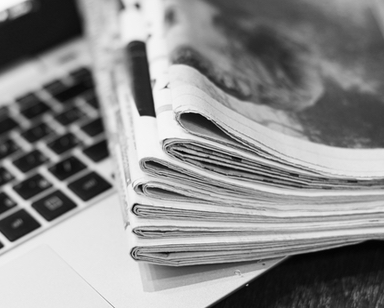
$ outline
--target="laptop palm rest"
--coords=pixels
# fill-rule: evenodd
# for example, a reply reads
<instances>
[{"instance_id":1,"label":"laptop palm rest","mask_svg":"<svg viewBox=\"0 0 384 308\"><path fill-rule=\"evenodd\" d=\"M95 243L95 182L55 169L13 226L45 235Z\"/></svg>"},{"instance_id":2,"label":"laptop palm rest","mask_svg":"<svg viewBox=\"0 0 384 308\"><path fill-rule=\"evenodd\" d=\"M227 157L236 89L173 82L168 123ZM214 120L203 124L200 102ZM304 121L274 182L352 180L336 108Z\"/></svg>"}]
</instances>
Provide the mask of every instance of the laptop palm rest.
<instances>
[{"instance_id":1,"label":"laptop palm rest","mask_svg":"<svg viewBox=\"0 0 384 308\"><path fill-rule=\"evenodd\" d=\"M0 268L1 306L10 308L17 307L38 307L42 308L61 307L92 307L109 308L113 307L61 258L48 246L39 246L39 247Z\"/></svg>"}]
</instances>

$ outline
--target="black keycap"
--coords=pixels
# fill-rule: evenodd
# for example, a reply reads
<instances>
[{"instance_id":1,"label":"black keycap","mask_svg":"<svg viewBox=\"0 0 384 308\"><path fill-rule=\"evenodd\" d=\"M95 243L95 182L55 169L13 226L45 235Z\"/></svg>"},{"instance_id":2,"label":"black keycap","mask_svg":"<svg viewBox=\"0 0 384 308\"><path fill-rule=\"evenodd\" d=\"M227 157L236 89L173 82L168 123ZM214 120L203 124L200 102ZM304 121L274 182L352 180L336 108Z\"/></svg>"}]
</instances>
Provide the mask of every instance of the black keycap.
<instances>
[{"instance_id":1,"label":"black keycap","mask_svg":"<svg viewBox=\"0 0 384 308\"><path fill-rule=\"evenodd\" d=\"M92 75L90 70L87 68L83 67L71 72L70 71L70 75L77 81L84 80L92 79Z\"/></svg>"},{"instance_id":2,"label":"black keycap","mask_svg":"<svg viewBox=\"0 0 384 308\"><path fill-rule=\"evenodd\" d=\"M95 91L91 91L85 96L84 97L85 101L94 108L97 109L99 109L99 102L97 97Z\"/></svg>"},{"instance_id":3,"label":"black keycap","mask_svg":"<svg viewBox=\"0 0 384 308\"><path fill-rule=\"evenodd\" d=\"M39 150L34 150L30 152L13 161L13 164L19 169L23 172L25 173L39 166L48 161L48 157L47 159Z\"/></svg>"},{"instance_id":4,"label":"black keycap","mask_svg":"<svg viewBox=\"0 0 384 308\"><path fill-rule=\"evenodd\" d=\"M87 201L102 193L106 191L112 187L109 183L96 173L92 172L71 183L68 186L74 193L84 201Z\"/></svg>"},{"instance_id":5,"label":"black keycap","mask_svg":"<svg viewBox=\"0 0 384 308\"><path fill-rule=\"evenodd\" d=\"M57 99L58 101L63 103L73 99L89 90L93 87L93 83L91 81L87 80L86 81L82 81L71 86L60 92L53 94L53 97Z\"/></svg>"},{"instance_id":6,"label":"black keycap","mask_svg":"<svg viewBox=\"0 0 384 308\"><path fill-rule=\"evenodd\" d=\"M0 194L0 214L1 214L7 211L15 206L16 206L16 202L11 199L6 193L2 192Z\"/></svg>"},{"instance_id":7,"label":"black keycap","mask_svg":"<svg viewBox=\"0 0 384 308\"><path fill-rule=\"evenodd\" d=\"M56 93L59 93L67 89L67 85L65 84L60 80L55 80L51 82L44 85L43 88L48 92L53 95Z\"/></svg>"},{"instance_id":8,"label":"black keycap","mask_svg":"<svg viewBox=\"0 0 384 308\"><path fill-rule=\"evenodd\" d=\"M8 116L6 116L0 119L0 135L4 134L15 128L16 128L19 126L15 120Z\"/></svg>"},{"instance_id":9,"label":"black keycap","mask_svg":"<svg viewBox=\"0 0 384 308\"><path fill-rule=\"evenodd\" d=\"M19 104L22 109L26 107L26 106L30 106L36 104L41 101L39 97L34 93L29 93L17 98L16 97L16 102Z\"/></svg>"},{"instance_id":10,"label":"black keycap","mask_svg":"<svg viewBox=\"0 0 384 308\"><path fill-rule=\"evenodd\" d=\"M0 106L0 118L2 118L8 115L9 115L9 110L8 106Z\"/></svg>"},{"instance_id":11,"label":"black keycap","mask_svg":"<svg viewBox=\"0 0 384 308\"><path fill-rule=\"evenodd\" d=\"M59 137L47 144L49 148L51 148L55 153L59 155L73 148L79 144L79 140L71 133L66 134Z\"/></svg>"},{"instance_id":12,"label":"black keycap","mask_svg":"<svg viewBox=\"0 0 384 308\"><path fill-rule=\"evenodd\" d=\"M84 117L85 117L85 115L79 108L75 107L73 107L55 116L55 119L63 125L65 126L70 124Z\"/></svg>"},{"instance_id":13,"label":"black keycap","mask_svg":"<svg viewBox=\"0 0 384 308\"><path fill-rule=\"evenodd\" d=\"M2 159L10 155L18 150L19 150L19 146L11 139L7 139L5 140L1 140L0 143L0 159Z\"/></svg>"},{"instance_id":14,"label":"black keycap","mask_svg":"<svg viewBox=\"0 0 384 308\"><path fill-rule=\"evenodd\" d=\"M7 170L3 167L0 167L0 185L3 185L9 182L14 179L13 175Z\"/></svg>"},{"instance_id":15,"label":"black keycap","mask_svg":"<svg viewBox=\"0 0 384 308\"><path fill-rule=\"evenodd\" d=\"M97 136L98 135L104 131L104 127L101 118L98 118L94 120L81 127L82 130L91 137Z\"/></svg>"},{"instance_id":16,"label":"black keycap","mask_svg":"<svg viewBox=\"0 0 384 308\"><path fill-rule=\"evenodd\" d=\"M107 144L106 140L102 140L102 141L90 146L83 150L83 153L89 157L89 158L95 162L98 162L108 157L109 155L109 153Z\"/></svg>"},{"instance_id":17,"label":"black keycap","mask_svg":"<svg viewBox=\"0 0 384 308\"><path fill-rule=\"evenodd\" d=\"M40 102L37 103L27 107L22 110L21 109L21 114L25 116L26 118L31 119L35 118L42 115L47 112L50 111L50 107L46 104L40 101Z\"/></svg>"},{"instance_id":18,"label":"black keycap","mask_svg":"<svg viewBox=\"0 0 384 308\"><path fill-rule=\"evenodd\" d=\"M19 210L19 211L5 218L0 221L0 231L5 235L8 240L12 241L12 242L33 231L41 226L33 217L24 210Z\"/></svg>"},{"instance_id":19,"label":"black keycap","mask_svg":"<svg viewBox=\"0 0 384 308\"><path fill-rule=\"evenodd\" d=\"M43 123L40 123L25 131L21 134L25 139L31 143L33 143L53 133L53 131L47 124Z\"/></svg>"},{"instance_id":20,"label":"black keycap","mask_svg":"<svg viewBox=\"0 0 384 308\"><path fill-rule=\"evenodd\" d=\"M37 174L29 178L14 186L13 188L22 198L26 200L31 198L36 195L52 186L52 184L48 182L48 181L39 174Z\"/></svg>"},{"instance_id":21,"label":"black keycap","mask_svg":"<svg viewBox=\"0 0 384 308\"><path fill-rule=\"evenodd\" d=\"M85 163L84 165L81 161L74 157L70 157L56 164L48 169L51 173L55 175L59 180L64 180L86 168Z\"/></svg>"},{"instance_id":22,"label":"black keycap","mask_svg":"<svg viewBox=\"0 0 384 308\"><path fill-rule=\"evenodd\" d=\"M52 221L54 219L75 208L76 204L70 199L60 191L56 191L52 193L33 203L32 207L48 221Z\"/></svg>"}]
</instances>

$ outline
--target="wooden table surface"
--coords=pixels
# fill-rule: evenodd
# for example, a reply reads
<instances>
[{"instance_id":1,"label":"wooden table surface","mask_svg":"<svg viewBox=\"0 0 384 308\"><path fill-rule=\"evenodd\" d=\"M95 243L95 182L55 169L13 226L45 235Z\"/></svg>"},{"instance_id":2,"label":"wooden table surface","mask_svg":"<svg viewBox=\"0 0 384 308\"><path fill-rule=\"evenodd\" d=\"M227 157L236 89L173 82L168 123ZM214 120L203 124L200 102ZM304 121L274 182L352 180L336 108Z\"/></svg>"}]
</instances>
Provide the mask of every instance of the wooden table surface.
<instances>
[{"instance_id":1,"label":"wooden table surface","mask_svg":"<svg viewBox=\"0 0 384 308\"><path fill-rule=\"evenodd\" d=\"M384 241L370 241L365 243L325 251L294 256L290 258L263 274L246 287L228 297L223 301L215 305L214 308L223 308L260 307L264 308L291 307L346 307L351 308L364 307L384 307Z\"/></svg>"}]
</instances>

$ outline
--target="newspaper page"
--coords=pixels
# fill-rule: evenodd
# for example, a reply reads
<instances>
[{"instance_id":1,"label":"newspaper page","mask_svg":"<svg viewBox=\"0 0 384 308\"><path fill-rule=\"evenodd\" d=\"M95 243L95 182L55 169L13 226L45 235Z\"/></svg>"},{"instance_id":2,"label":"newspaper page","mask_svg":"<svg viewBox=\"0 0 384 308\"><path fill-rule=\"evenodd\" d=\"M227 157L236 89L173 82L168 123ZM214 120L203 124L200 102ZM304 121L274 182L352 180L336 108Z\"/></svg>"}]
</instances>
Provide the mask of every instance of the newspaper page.
<instances>
[{"instance_id":1,"label":"newspaper page","mask_svg":"<svg viewBox=\"0 0 384 308\"><path fill-rule=\"evenodd\" d=\"M374 13L375 7L372 1L356 0L349 2L339 0L329 1L320 4L305 0L295 1L186 1L164 0L163 5L163 15L150 8L151 18L163 30L155 32L165 41L169 60L172 65L168 76L171 99L157 111L164 112L170 109L175 113L179 122L188 133L226 143L223 134L262 157L298 168L318 173L327 177L378 181L374 184L380 189L384 172L381 115L383 111L383 56L384 40ZM175 141L179 158L193 165L202 165L202 159L196 161L188 160L191 149L180 142ZM223 173L223 169L233 168L233 158L213 171ZM171 143L172 135L168 135L167 142ZM245 173L235 168L233 172ZM222 138L218 138L220 129Z\"/></svg>"},{"instance_id":2,"label":"newspaper page","mask_svg":"<svg viewBox=\"0 0 384 308\"><path fill-rule=\"evenodd\" d=\"M381 228L371 228L359 230L349 230L310 232L289 233L283 234L265 234L238 236L234 235L230 236L205 236L185 237L169 239L141 239L137 237L133 238L134 244L133 243L132 255L134 259L163 265L180 266L215 263L241 262L253 260L257 260L277 257L332 248L364 240L367 238L375 239L380 238L380 233L384 230Z\"/></svg>"},{"instance_id":3,"label":"newspaper page","mask_svg":"<svg viewBox=\"0 0 384 308\"><path fill-rule=\"evenodd\" d=\"M105 102L110 102L111 106L104 106L114 157L118 162L124 212L129 219L127 226L132 242L132 257L137 260L159 264L176 266L258 260L335 247L371 238L381 238L384 226L383 208L380 195L364 188L351 193L341 190L324 195L321 190L315 193L299 192L292 194L278 186L258 185L244 182L222 181L219 174L213 175L207 171L164 154L159 138L164 132L159 126L158 115L140 115L124 72L126 59L122 58L113 64L114 70L107 75L109 90L113 89L114 93L107 92L108 98L104 96ZM230 150L250 158L247 165L260 171L262 165L276 166L278 176L283 179L291 172L301 170L301 174L312 177L315 173L293 165L269 162L269 153L255 160L253 150L235 140L215 131L225 142L210 141L200 136L193 136L185 139L206 147L210 146L220 149L223 161ZM160 166L152 165L153 174L143 167L143 163L160 162ZM187 132L178 130L178 137ZM161 78L155 82L161 88Z\"/></svg>"},{"instance_id":4,"label":"newspaper page","mask_svg":"<svg viewBox=\"0 0 384 308\"><path fill-rule=\"evenodd\" d=\"M207 78L197 71L182 65L185 70L178 78L183 80L183 86L177 86L181 80L174 81L176 89L167 82L168 72L180 67L180 65L169 66L173 50L168 50L169 45L175 44L176 54L180 44L174 41L180 36L184 41L189 37L183 32L189 30L190 23L183 24L180 17L180 26L176 24L176 35L170 35L168 41L165 27L162 16L168 14L168 7L174 15L177 10L185 17L195 12L186 4L182 1L152 1L147 5L150 9L148 15L152 25L149 31L151 35L147 41L152 82L154 86L156 113L150 116L133 111L134 123L136 134L138 157L141 168L144 172L164 181L171 180L186 184L190 188L184 187L182 194L199 199L222 202L222 197L231 202L235 199L240 203L246 203L250 200L263 201L268 199L287 202L292 197L299 203L303 197L306 203L311 203L316 198L321 196L324 203L349 202L352 196L361 200L382 200L383 177L373 178L364 173L364 178L348 175L338 176L320 173L282 160L270 153L275 151L271 148L255 151L230 138L209 121L199 116L197 123L189 120L190 111L184 116L181 124L190 131L185 132L175 120L174 115L175 111L171 104L177 105L176 101L180 101L186 108L196 108L205 115L209 113L210 103L216 101L195 87L189 86L201 83L198 87L203 88ZM382 172L381 164L377 160L381 149L349 149L327 146L310 142L276 132L253 121L263 132L259 139L272 138L278 140L280 145L287 140L298 142L298 148L305 149L307 145L324 149L328 152L337 152L342 160L353 167L360 168L360 161L375 164L375 172ZM233 112L220 104L215 115L227 113L232 116L242 116ZM356 156L356 160L347 160L343 150ZM189 90L179 95L179 88L188 88ZM228 117L225 125L235 123ZM327 160L321 155L317 152L317 159ZM204 99L196 99L198 91ZM244 117L239 122L236 131L244 121ZM177 185L173 190L181 189L183 185ZM341 200L335 201L338 195Z\"/></svg>"},{"instance_id":5,"label":"newspaper page","mask_svg":"<svg viewBox=\"0 0 384 308\"><path fill-rule=\"evenodd\" d=\"M215 133L216 140L212 141L185 133L175 121L171 109L166 110L166 104L175 101L169 96L170 92L161 79L161 74L167 70L168 59L162 44L162 37L154 30L148 43L148 50L155 61L150 61L152 81L155 85L155 96L156 114L147 114L134 107L132 111L133 123L137 145L137 156L142 170L153 177L152 183L146 182L148 178L143 178L134 185L137 192L155 198L172 200L177 201L181 199L179 195L206 201L227 204L246 204L258 202L257 206L264 202L275 203L283 201L287 203L293 196L296 203L313 203L315 198L322 196L323 203L334 203L349 202L352 196L361 201L382 200L382 179L366 180L351 178L329 178L304 169L276 162L276 158L265 152L259 152L259 156L244 149L240 154L227 146L239 147L239 144L217 131L209 130L210 137ZM151 1L151 9L159 16L159 8ZM178 153L182 158L178 159L177 155L166 156L166 154ZM158 140L164 140L163 149ZM155 29L161 29L154 21ZM173 143L177 134L176 146ZM338 195L341 200L335 201ZM216 141L221 138L221 142Z\"/></svg>"},{"instance_id":6,"label":"newspaper page","mask_svg":"<svg viewBox=\"0 0 384 308\"><path fill-rule=\"evenodd\" d=\"M152 175L152 180L162 179L153 186L154 182L141 183L143 191L154 189L153 195L137 196L132 208L134 214L132 231L135 235L132 253L134 259L169 265L187 265L216 262L243 261L252 259L273 257L339 246L370 238L380 238L383 231L382 210L382 199L380 192L362 194L355 191L365 187L367 178L375 191L381 187L381 176L358 176L354 172L333 175L335 182L329 182L321 189L338 185L346 191L351 187L343 179L352 177L355 190L349 191L344 201L337 195L330 194L327 202L320 191L309 199L306 194L289 199L268 194L268 189L254 190L249 199L248 207L234 207L236 201L226 198L228 207L222 206L225 201L220 198L220 193L211 193L209 198L200 198L204 185L195 190L191 187L197 181L211 185L220 179L202 172L198 175L193 167L180 164L164 155L156 137L167 136L167 131L176 129L175 122L168 122L166 128L159 127L159 121L149 121L143 125L137 122L133 126L141 131L152 127L150 137L141 139L147 141L153 136L152 142L143 142L141 147L147 153L138 155L144 163L149 164L159 158L163 165L155 172L149 168L141 168ZM233 140L214 128L210 131L186 117L182 119L183 113L180 118L180 124L184 126L189 125L189 132L197 136L192 137L183 131L177 130L177 136L187 147L192 156L199 152L208 151L214 158L221 157L232 163L237 159L224 157L233 148L241 148L242 159L254 153L247 142L234 143ZM155 92L155 105L161 100L166 104L158 104L156 111L173 110L166 105L182 96L181 104L185 104L186 108L196 108L196 113L203 111L203 115L217 124L213 116L207 116L210 107L203 106L193 107L194 101L185 97L204 96L203 104L212 97L201 92L196 95L196 89L178 92L180 87L194 85L201 77L204 82L209 82L198 75L199 71L187 69L174 79L175 88L166 80L153 80L154 84L160 85L161 94ZM276 174L289 183L289 171L294 172L298 170L315 186L315 175L323 175L316 178L325 181L329 166L323 170L314 168L304 169L302 164L281 164L270 149L258 149L257 164L250 158L247 167L253 166L260 175L260 166L276 164L279 170ZM347 148L317 143L311 140L310 144L335 148L341 152L345 149L354 153L359 146ZM367 147L365 151L358 151L357 156L364 154L365 159L375 157L375 147ZM306 147L307 139L292 134L293 140L300 139ZM186 69L185 65L175 65L170 69ZM173 188L176 193L173 200L168 198ZM282 138L281 133L288 134L276 128L277 137ZM209 148L210 143L205 140L201 141L201 137L213 142L213 148ZM143 134L138 133L134 137L142 138ZM155 64L155 71L163 66ZM239 197L239 190L232 197ZM244 205L247 201L241 200L239 204ZM221 153L212 153L219 148ZM376 194L378 198L369 199ZM188 75L194 76L188 81ZM174 171L170 166L176 166ZM203 130L206 134L199 134ZM196 178L188 182L191 177ZM216 142L221 138L222 142Z\"/></svg>"}]
</instances>

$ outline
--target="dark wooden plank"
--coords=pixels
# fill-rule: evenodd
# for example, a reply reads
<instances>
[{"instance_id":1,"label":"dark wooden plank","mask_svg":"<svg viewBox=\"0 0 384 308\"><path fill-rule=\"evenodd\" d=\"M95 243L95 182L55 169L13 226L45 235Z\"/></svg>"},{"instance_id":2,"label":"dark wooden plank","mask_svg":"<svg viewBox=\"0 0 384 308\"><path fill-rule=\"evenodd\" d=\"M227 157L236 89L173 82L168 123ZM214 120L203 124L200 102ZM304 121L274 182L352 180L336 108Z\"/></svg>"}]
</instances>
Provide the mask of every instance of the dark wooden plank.
<instances>
[{"instance_id":1,"label":"dark wooden plank","mask_svg":"<svg viewBox=\"0 0 384 308\"><path fill-rule=\"evenodd\" d=\"M240 290L214 306L215 308L246 307L264 307L269 308L292 307L346 307L351 308L384 307L384 242L378 241L370 241L365 243L314 253L305 254L292 257L259 277L247 287Z\"/></svg>"}]
</instances>

